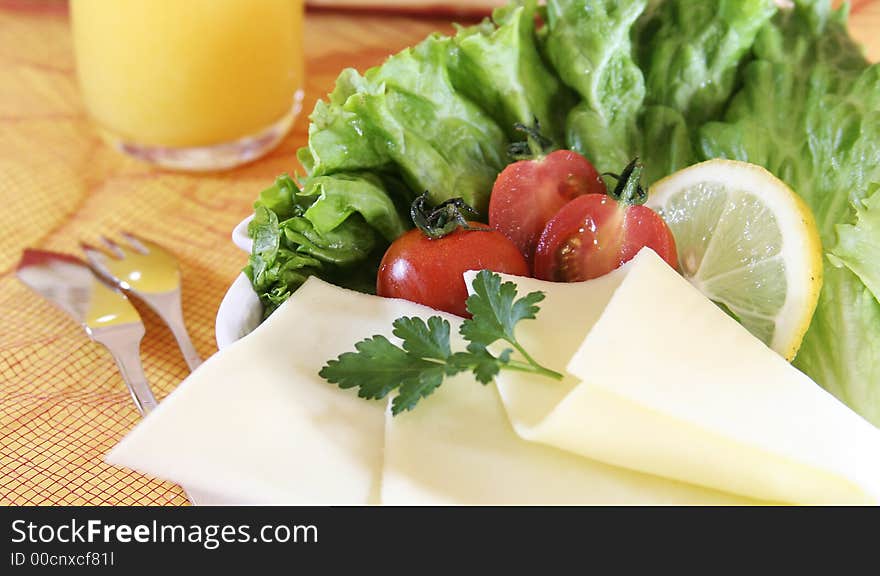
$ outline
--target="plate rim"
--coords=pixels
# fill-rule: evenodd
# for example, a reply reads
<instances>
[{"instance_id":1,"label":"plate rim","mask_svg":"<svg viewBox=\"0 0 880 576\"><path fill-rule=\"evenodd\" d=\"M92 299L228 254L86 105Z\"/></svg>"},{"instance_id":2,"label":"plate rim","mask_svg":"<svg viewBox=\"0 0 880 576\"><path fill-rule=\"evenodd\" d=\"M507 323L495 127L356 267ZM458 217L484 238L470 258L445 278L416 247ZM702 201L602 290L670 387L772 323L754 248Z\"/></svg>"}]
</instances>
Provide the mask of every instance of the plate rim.
<instances>
[{"instance_id":1,"label":"plate rim","mask_svg":"<svg viewBox=\"0 0 880 576\"><path fill-rule=\"evenodd\" d=\"M214 337L219 350L224 349L254 330L262 322L263 307L249 279L244 272L240 272L224 294L215 316ZM254 216L251 214L234 227L231 240L239 249L250 254L252 241L247 235L247 227Z\"/></svg>"}]
</instances>

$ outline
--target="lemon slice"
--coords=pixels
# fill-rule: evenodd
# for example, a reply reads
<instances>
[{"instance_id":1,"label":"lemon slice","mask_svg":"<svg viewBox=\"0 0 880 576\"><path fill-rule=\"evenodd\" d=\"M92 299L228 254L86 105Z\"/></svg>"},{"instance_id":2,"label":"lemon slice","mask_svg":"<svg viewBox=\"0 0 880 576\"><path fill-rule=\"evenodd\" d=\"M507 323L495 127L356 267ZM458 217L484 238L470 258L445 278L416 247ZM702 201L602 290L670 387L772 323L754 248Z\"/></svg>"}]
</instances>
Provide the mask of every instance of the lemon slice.
<instances>
[{"instance_id":1,"label":"lemon slice","mask_svg":"<svg viewBox=\"0 0 880 576\"><path fill-rule=\"evenodd\" d=\"M822 247L812 211L788 186L762 167L742 162L716 159L686 168L658 182L651 187L647 204L664 218L675 236L681 273L698 289L732 315L755 336L790 361L795 356L815 310L822 282Z\"/></svg>"}]
</instances>

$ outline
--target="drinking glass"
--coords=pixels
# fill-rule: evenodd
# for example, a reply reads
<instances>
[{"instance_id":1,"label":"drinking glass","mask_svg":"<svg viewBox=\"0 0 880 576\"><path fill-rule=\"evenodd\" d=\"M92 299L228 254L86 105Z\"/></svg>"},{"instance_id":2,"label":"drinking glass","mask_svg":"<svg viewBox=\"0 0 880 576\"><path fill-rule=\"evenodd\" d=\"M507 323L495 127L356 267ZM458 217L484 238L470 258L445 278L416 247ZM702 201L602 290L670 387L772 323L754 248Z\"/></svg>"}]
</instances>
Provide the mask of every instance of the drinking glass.
<instances>
[{"instance_id":1,"label":"drinking glass","mask_svg":"<svg viewBox=\"0 0 880 576\"><path fill-rule=\"evenodd\" d=\"M227 168L255 159L274 147L290 128L300 108L304 70L302 38L303 0L71 0L71 18L78 79L84 103L104 139L117 149L143 160L174 169L209 170Z\"/></svg>"}]
</instances>

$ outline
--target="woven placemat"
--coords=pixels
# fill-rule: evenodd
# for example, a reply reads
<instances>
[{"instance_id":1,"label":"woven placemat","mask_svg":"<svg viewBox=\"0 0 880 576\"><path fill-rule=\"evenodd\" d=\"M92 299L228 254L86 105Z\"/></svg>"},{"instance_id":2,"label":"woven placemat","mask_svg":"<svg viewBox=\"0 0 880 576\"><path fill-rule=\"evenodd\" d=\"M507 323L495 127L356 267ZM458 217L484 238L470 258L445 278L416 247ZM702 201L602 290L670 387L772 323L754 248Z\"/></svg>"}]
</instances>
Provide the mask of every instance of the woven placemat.
<instances>
[{"instance_id":1,"label":"woven placemat","mask_svg":"<svg viewBox=\"0 0 880 576\"><path fill-rule=\"evenodd\" d=\"M140 420L108 352L91 342L71 320L17 282L13 271L24 247L32 247L76 253L80 239L95 243L99 236L129 229L172 249L182 262L185 317L196 348L204 358L215 352L213 325L218 303L246 260L229 240L230 230L249 212L256 193L282 172L293 170L295 149L306 141L306 122L301 120L283 144L263 160L230 172L202 175L163 172L117 154L98 141L82 109L77 92L65 4L58 1L0 0L0 327L0 504L183 504L187 501L178 487L106 465L102 455ZM305 109L310 110L317 96L326 93L344 66L367 67L437 29L450 30L448 19L414 19L323 12L310 15L305 32L308 66ZM148 309L138 305L148 332L142 347L146 373L160 400L186 376L188 371L169 332ZM852 30L874 59L880 56L880 0L857 0L853 3Z\"/></svg>"}]
</instances>

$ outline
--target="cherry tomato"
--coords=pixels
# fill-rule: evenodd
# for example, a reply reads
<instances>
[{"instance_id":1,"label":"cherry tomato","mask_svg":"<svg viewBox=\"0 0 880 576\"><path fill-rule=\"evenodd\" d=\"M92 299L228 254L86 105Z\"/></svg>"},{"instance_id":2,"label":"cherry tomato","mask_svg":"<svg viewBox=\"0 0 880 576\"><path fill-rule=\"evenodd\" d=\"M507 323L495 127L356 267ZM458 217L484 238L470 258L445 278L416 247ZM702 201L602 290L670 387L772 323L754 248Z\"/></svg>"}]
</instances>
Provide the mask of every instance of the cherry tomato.
<instances>
[{"instance_id":1,"label":"cherry tomato","mask_svg":"<svg viewBox=\"0 0 880 576\"><path fill-rule=\"evenodd\" d=\"M669 228L659 215L641 204L647 196L638 184L641 167L632 163L624 172L617 190L610 195L591 194L579 197L567 204L549 221L541 235L536 250L534 265L534 277L545 280L570 282L586 280L603 276L630 260L644 247L650 247L672 267L677 269L677 254L674 238Z\"/></svg>"},{"instance_id":2,"label":"cherry tomato","mask_svg":"<svg viewBox=\"0 0 880 576\"><path fill-rule=\"evenodd\" d=\"M577 197L587 194L606 194L606 187L593 165L580 154L567 150L559 150L533 160L522 160L508 166L496 179L490 199L489 212L489 225L501 232L516 244L528 262L532 262L538 240L548 221L567 203Z\"/></svg>"},{"instance_id":3,"label":"cherry tomato","mask_svg":"<svg viewBox=\"0 0 880 576\"><path fill-rule=\"evenodd\" d=\"M468 296L463 273L469 270L489 270L501 273L525 276L529 273L528 266L516 246L498 231L459 228L438 239L431 239L418 229L411 230L393 242L382 259L377 280L377 294L381 296L401 298L422 304L440 310L467 317L465 302ZM485 228L484 224L468 222L470 228Z\"/></svg>"}]
</instances>

